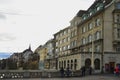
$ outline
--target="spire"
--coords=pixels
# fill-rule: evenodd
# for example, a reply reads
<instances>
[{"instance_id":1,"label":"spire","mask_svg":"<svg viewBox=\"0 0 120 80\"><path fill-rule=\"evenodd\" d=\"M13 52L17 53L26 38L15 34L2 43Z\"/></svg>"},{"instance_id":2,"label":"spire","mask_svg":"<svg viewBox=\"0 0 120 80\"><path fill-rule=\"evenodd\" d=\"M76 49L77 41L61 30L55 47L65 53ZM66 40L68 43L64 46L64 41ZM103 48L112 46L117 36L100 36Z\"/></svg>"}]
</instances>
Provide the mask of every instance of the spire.
<instances>
[{"instance_id":1,"label":"spire","mask_svg":"<svg viewBox=\"0 0 120 80\"><path fill-rule=\"evenodd\" d=\"M29 44L29 50L31 50L31 44Z\"/></svg>"}]
</instances>

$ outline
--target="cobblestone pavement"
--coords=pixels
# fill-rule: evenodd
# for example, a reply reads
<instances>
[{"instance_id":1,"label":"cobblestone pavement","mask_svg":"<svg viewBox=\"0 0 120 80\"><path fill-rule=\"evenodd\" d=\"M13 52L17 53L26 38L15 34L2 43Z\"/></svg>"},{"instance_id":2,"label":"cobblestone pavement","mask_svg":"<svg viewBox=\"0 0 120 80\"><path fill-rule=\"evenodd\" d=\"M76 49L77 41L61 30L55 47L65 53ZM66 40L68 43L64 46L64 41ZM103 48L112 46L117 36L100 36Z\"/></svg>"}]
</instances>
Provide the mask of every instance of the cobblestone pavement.
<instances>
[{"instance_id":1,"label":"cobblestone pavement","mask_svg":"<svg viewBox=\"0 0 120 80\"><path fill-rule=\"evenodd\" d=\"M90 76L89 74L88 76L82 77L77 77L63 78L36 78L32 79L34 78L30 79L2 79L5 80L120 80L120 76L118 77L119 76L109 75L92 75Z\"/></svg>"}]
</instances>

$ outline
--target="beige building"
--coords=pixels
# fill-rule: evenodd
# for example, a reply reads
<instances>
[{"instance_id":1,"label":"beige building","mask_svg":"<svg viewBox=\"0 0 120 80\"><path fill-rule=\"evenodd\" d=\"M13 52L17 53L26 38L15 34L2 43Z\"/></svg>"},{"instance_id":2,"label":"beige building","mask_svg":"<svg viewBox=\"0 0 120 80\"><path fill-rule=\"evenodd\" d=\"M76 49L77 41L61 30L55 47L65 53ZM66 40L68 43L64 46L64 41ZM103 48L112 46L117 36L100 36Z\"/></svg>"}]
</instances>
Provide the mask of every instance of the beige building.
<instances>
[{"instance_id":1,"label":"beige building","mask_svg":"<svg viewBox=\"0 0 120 80\"><path fill-rule=\"evenodd\" d=\"M54 33L55 43L55 55L57 59L57 69L60 69L62 67L67 68L68 66L66 63L66 56L70 54L70 50L69 52L70 46L70 27L68 27L66 28L62 30L61 30L55 34Z\"/></svg>"},{"instance_id":2,"label":"beige building","mask_svg":"<svg viewBox=\"0 0 120 80\"><path fill-rule=\"evenodd\" d=\"M70 21L71 25L69 27L70 32L68 34L64 34L64 30L69 29L67 28L66 28L60 31L54 35L56 42L56 47L55 47L58 60L58 69L61 67L65 68L68 67L72 70L81 70L79 69L83 66L86 66L87 68L91 67L96 71L94 72L109 71L111 72L112 70L117 64L120 65L120 59L119 61L120 55L120 27L119 29L120 23L120 0L95 0L93 4L86 10L80 10L74 18ZM69 36L70 40L66 42L65 43L64 39ZM69 45L69 48L65 48L66 45Z\"/></svg>"},{"instance_id":3,"label":"beige building","mask_svg":"<svg viewBox=\"0 0 120 80\"><path fill-rule=\"evenodd\" d=\"M78 42L79 46L77 49L79 51L81 58L81 64L79 65L83 66L90 67L94 68L96 72L98 72L103 71L103 70L112 72L112 69L118 64L120 65L120 30L119 23L120 17L120 0L95 0L95 1L84 13L80 12L79 12L81 19L81 21L78 26L78 39L77 44Z\"/></svg>"},{"instance_id":4,"label":"beige building","mask_svg":"<svg viewBox=\"0 0 120 80\"><path fill-rule=\"evenodd\" d=\"M56 66L57 64L56 68L59 70L62 66L65 70L68 66L72 71L80 70L81 67L84 66L87 68L92 67L95 71L96 72L106 71L112 72L112 69L118 64L120 67L120 0L95 0L93 4L86 10L80 10L76 15L70 22L70 26L65 28L54 34L55 48L54 46L55 51L54 58L55 56ZM44 51L40 52L41 53L45 52ZM44 53L44 55L46 54L48 53Z\"/></svg>"}]
</instances>

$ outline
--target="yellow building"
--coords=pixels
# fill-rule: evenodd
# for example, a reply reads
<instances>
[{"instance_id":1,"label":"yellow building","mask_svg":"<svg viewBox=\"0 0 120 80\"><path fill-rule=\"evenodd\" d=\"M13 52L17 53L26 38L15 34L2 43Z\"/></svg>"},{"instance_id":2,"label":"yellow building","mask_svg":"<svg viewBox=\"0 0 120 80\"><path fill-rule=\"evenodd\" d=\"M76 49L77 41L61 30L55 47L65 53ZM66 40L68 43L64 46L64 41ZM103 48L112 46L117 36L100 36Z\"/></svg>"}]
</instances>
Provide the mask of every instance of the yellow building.
<instances>
[{"instance_id":1,"label":"yellow building","mask_svg":"<svg viewBox=\"0 0 120 80\"><path fill-rule=\"evenodd\" d=\"M47 56L47 51L48 53L46 46L44 45L45 46L41 46L37 48L35 52L37 52L38 53L40 57L39 64L39 69L41 70L46 69L46 68L48 64L45 64L45 60Z\"/></svg>"}]
</instances>

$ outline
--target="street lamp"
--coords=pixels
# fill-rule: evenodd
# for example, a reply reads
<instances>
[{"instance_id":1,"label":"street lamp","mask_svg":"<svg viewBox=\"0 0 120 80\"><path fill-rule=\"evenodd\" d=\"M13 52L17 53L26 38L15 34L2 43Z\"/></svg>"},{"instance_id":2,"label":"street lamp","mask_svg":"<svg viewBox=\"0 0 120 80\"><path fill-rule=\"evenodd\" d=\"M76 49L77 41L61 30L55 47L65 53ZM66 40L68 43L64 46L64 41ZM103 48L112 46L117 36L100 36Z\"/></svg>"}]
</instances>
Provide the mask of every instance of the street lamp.
<instances>
[{"instance_id":1,"label":"street lamp","mask_svg":"<svg viewBox=\"0 0 120 80\"><path fill-rule=\"evenodd\" d=\"M91 57L92 63L91 67L94 68L94 42L93 31L92 33L92 53Z\"/></svg>"}]
</instances>

